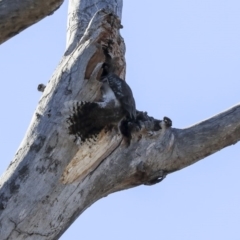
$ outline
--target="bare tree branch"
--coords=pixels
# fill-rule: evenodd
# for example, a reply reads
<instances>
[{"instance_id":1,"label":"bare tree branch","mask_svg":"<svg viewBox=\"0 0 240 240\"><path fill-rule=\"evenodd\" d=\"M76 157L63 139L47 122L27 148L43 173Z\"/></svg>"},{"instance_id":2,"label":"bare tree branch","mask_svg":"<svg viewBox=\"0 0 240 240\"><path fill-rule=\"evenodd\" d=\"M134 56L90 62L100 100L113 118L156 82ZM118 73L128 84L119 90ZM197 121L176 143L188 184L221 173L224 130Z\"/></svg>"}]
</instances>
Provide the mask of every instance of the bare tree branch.
<instances>
[{"instance_id":1,"label":"bare tree branch","mask_svg":"<svg viewBox=\"0 0 240 240\"><path fill-rule=\"evenodd\" d=\"M63 2L63 0L25 0L21 1L9 0L2 0L0 3L0 33L1 31L0 40L0 44L6 41L12 37L19 33L28 27L42 19L47 16L53 14L53 12L59 8Z\"/></svg>"},{"instance_id":2,"label":"bare tree branch","mask_svg":"<svg viewBox=\"0 0 240 240\"><path fill-rule=\"evenodd\" d=\"M223 148L239 141L240 137L240 105L236 106L227 111L187 129L174 129L164 121L154 119L143 112L138 112L136 126L131 130L132 137L130 145L123 137L113 116L104 108L97 117L111 116L111 128L101 126L95 140L91 136L85 141L76 144L70 134L67 119L76 105L85 106L84 101L97 104L100 97L100 87L99 76L101 72L101 67L105 60L103 49L111 41L111 55L118 57L118 75L124 78L125 74L125 44L118 31L121 26L119 17L122 1L118 1L100 1L106 3L106 9L94 10L95 4L90 5L91 12L87 15L88 23L83 29L77 25L76 33L74 29L75 21L70 21L67 51L49 83L44 90L43 94L26 135L9 167L0 180L0 235L2 239L58 239L77 217L97 200L111 193L143 184L150 185L160 182L168 174L186 167ZM80 13L81 7L86 6L87 0L75 3L75 12ZM83 115L88 120L95 114L91 113ZM120 110L115 108L117 117Z\"/></svg>"},{"instance_id":3,"label":"bare tree branch","mask_svg":"<svg viewBox=\"0 0 240 240\"><path fill-rule=\"evenodd\" d=\"M193 126L189 128L181 130L175 130L174 133L176 145L175 148L175 161L181 162L181 164L176 164L176 169L180 169L206 157L226 147L236 143L240 140L240 105L236 105L228 110L200 123Z\"/></svg>"}]
</instances>

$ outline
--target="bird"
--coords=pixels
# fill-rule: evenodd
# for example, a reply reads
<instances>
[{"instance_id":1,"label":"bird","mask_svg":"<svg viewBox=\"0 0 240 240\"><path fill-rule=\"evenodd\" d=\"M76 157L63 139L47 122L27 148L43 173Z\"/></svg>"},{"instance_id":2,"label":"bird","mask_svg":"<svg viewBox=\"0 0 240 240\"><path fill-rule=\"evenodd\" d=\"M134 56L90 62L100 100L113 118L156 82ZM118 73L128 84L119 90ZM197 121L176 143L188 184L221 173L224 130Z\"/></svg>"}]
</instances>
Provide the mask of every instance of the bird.
<instances>
[{"instance_id":1,"label":"bird","mask_svg":"<svg viewBox=\"0 0 240 240\"><path fill-rule=\"evenodd\" d=\"M113 70L113 66L110 64L105 62L103 65L103 70L101 78L102 86L101 90L102 92L102 98L105 103L113 103L115 107L120 106L122 108L125 118L131 121L135 121L136 119L136 106L132 91L129 85L125 81L115 74Z\"/></svg>"},{"instance_id":2,"label":"bird","mask_svg":"<svg viewBox=\"0 0 240 240\"><path fill-rule=\"evenodd\" d=\"M74 142L84 142L85 140L93 138L93 136L97 135L100 131L108 126L118 125L119 129L123 136L127 138L129 143L131 136L132 127L137 120L136 113L136 106L132 91L129 85L115 73L115 70L117 65L116 58L111 58L109 54L106 52L106 61L102 65L101 77L99 79L102 84L101 89L101 100L96 102L81 102L75 101L67 105L67 107L70 111L67 120L69 135L75 135Z\"/></svg>"}]
</instances>

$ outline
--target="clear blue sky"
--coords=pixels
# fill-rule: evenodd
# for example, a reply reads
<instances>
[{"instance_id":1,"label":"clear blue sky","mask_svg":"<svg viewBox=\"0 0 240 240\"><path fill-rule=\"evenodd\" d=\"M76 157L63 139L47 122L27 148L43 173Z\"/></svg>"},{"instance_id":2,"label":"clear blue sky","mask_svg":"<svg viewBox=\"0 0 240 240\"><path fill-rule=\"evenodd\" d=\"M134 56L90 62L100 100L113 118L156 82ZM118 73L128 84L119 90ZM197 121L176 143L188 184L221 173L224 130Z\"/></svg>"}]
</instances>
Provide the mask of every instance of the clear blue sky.
<instances>
[{"instance_id":1,"label":"clear blue sky","mask_svg":"<svg viewBox=\"0 0 240 240\"><path fill-rule=\"evenodd\" d=\"M173 127L184 128L201 121L229 108L240 101L240 0L182 0L162 1L156 0L148 1L124 0L123 21L124 28L122 32L127 48L127 81L132 88L138 109L146 111L155 118L170 117L173 121ZM61 240L77 239L92 240L98 239L111 240L147 239L156 240L214 240L240 240L240 195L239 184L240 162L240 144L235 144L185 169L170 175L161 183L151 187L143 186L113 194L97 202L82 214L61 238ZM57 12L0 46L1 82L1 90L0 99L2 108L0 130L1 157L0 174L6 169L13 157L26 131L41 94L36 90L38 83L47 83L64 52L67 11L67 1Z\"/></svg>"}]
</instances>

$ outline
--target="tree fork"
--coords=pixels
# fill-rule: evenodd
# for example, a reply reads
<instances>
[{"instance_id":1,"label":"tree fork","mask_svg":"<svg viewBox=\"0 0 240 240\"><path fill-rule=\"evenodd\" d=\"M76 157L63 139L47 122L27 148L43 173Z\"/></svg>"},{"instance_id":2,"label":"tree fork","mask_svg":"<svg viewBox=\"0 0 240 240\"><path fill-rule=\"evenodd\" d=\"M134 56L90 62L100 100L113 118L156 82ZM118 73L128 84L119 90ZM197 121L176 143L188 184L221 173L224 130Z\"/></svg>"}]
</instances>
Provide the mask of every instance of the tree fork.
<instances>
[{"instance_id":1,"label":"tree fork","mask_svg":"<svg viewBox=\"0 0 240 240\"><path fill-rule=\"evenodd\" d=\"M119 27L121 27L119 10L122 6L122 1L103 1L87 7L88 1L77 1L72 1L70 9L74 9L80 20L83 16L87 23L76 28L69 26L67 50L61 62L44 90L43 94L26 135L9 167L0 180L0 235L2 239L58 239L77 217L97 200L111 193L143 184L149 185L159 182L168 174L188 166L219 150L240 140L240 105L235 106L228 110L212 118L186 129L175 129L170 127L163 121L156 120L141 112L137 113L142 128L132 132L131 144L127 146L124 142L116 127L101 133L96 142L91 144L85 143L78 145L73 141L69 135L66 123L67 117L64 104L73 101L95 102L99 100L100 94L99 90L100 86L98 79L100 68L105 59L102 53L102 47L110 39L114 41L112 54L118 58L119 75L124 79L125 75L124 43L119 33ZM88 14L84 15L82 9L89 9ZM86 171L85 176L81 177L80 171ZM91 166L87 165L91 159L94 159ZM103 4L106 10L101 10ZM76 22L69 21L70 25ZM85 170L79 168L86 166Z\"/></svg>"}]
</instances>

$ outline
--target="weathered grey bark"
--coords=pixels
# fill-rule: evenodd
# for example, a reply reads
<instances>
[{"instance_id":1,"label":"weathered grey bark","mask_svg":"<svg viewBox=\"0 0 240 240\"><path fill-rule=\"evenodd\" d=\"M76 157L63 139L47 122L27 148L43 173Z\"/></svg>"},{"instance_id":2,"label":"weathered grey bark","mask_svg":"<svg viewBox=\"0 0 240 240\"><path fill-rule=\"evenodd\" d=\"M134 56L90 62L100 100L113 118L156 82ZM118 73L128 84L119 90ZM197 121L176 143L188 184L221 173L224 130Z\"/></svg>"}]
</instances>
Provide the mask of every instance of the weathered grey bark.
<instances>
[{"instance_id":1,"label":"weathered grey bark","mask_svg":"<svg viewBox=\"0 0 240 240\"><path fill-rule=\"evenodd\" d=\"M23 0L19 1L13 0L1 0L0 3L0 44L6 41L28 27L45 17L52 14L57 9L58 9L63 2L63 0Z\"/></svg>"},{"instance_id":2,"label":"weathered grey bark","mask_svg":"<svg viewBox=\"0 0 240 240\"><path fill-rule=\"evenodd\" d=\"M69 34L68 47L65 55L45 89L29 128L14 159L0 180L0 233L1 239L58 239L61 235L81 213L99 199L111 193L143 184L150 184L170 173L181 169L194 163L215 152L240 140L240 105L196 125L185 129L166 128L162 121L161 129L153 125L153 120L147 116L143 117L141 122L142 128L133 132L131 143L129 147L116 127L100 133L96 142L87 142L77 145L68 134L66 120L69 113L65 103L71 104L72 100L93 102L98 100L100 83L95 80L99 77L100 66L105 61L102 52L102 45L106 44L110 38L113 42L112 54L118 57L118 74L124 78L125 70L124 49L124 43L119 33L120 23L118 18L109 13L110 10L119 16L122 5L122 0L116 1L106 1L105 10L91 9L86 19L91 20L88 27ZM79 3L72 1L71 10L75 5L77 13L81 13L81 5L85 7L88 0L83 0ZM94 7L97 1L92 1Z\"/></svg>"},{"instance_id":3,"label":"weathered grey bark","mask_svg":"<svg viewBox=\"0 0 240 240\"><path fill-rule=\"evenodd\" d=\"M67 38L67 45L68 53L75 49L76 45L79 41L83 34L89 22L93 15L93 12L96 12L101 9L108 9L112 11L121 19L122 9L122 1L117 1L117 3L111 0L101 0L95 1L97 0L86 1L72 0L69 5L68 11Z\"/></svg>"}]
</instances>

